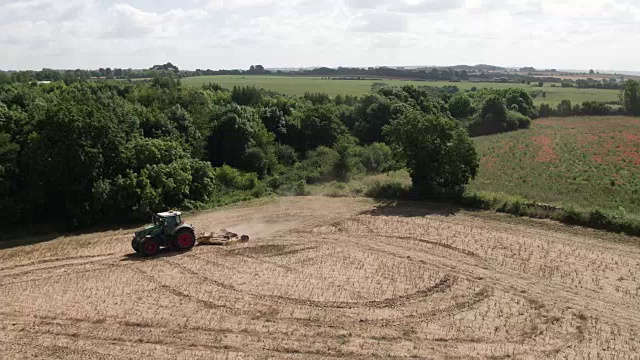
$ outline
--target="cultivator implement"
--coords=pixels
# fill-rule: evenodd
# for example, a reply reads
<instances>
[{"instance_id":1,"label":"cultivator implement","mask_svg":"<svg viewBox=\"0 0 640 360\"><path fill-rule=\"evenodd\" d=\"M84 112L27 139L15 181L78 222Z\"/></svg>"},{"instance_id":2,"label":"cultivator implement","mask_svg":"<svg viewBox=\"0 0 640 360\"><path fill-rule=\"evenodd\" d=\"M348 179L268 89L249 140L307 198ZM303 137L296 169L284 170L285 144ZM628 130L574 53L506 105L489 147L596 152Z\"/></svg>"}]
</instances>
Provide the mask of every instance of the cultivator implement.
<instances>
[{"instance_id":1,"label":"cultivator implement","mask_svg":"<svg viewBox=\"0 0 640 360\"><path fill-rule=\"evenodd\" d=\"M236 243L243 243L249 241L249 236L245 235L240 236L236 233L230 232L223 228L218 234L208 233L198 233L197 240L200 245L216 245L223 246L230 245Z\"/></svg>"}]
</instances>

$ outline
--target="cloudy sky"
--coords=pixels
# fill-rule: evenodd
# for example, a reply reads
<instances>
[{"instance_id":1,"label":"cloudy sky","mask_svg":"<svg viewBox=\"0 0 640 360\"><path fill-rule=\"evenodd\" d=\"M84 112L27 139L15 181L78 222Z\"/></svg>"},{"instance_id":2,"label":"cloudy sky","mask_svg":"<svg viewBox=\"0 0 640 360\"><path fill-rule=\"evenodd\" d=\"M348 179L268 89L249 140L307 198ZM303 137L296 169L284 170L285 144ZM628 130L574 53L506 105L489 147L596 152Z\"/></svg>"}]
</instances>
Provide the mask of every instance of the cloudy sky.
<instances>
[{"instance_id":1,"label":"cloudy sky","mask_svg":"<svg viewBox=\"0 0 640 360\"><path fill-rule=\"evenodd\" d=\"M209 68L247 68L252 64L262 64L266 67L338 66L493 64L505 66L532 66L542 68L640 70L640 0L154 0L0 0L0 69L82 68L115 67L147 68L154 64L170 61L184 69Z\"/></svg>"}]
</instances>

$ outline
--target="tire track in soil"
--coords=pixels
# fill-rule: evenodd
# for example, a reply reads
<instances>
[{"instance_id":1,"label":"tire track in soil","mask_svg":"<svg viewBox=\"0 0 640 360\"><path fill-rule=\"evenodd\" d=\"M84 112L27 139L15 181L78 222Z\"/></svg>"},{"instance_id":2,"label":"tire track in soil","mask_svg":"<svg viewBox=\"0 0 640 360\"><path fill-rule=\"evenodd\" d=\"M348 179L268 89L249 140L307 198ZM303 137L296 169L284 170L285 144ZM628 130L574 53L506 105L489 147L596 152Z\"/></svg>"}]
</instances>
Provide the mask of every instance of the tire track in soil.
<instances>
[{"instance_id":1,"label":"tire track in soil","mask_svg":"<svg viewBox=\"0 0 640 360\"><path fill-rule=\"evenodd\" d=\"M472 280L480 278L490 286L508 293L527 294L545 302L552 300L561 307L571 306L580 309L586 306L591 313L603 316L608 320L615 323L623 323L629 326L640 323L640 313L636 312L623 314L616 310L608 313L603 313L615 300L611 299L601 300L598 292L590 290L569 289L551 282L542 284L533 276L493 265L484 267L465 264L457 260L452 260L447 257L431 253L419 253L411 252L408 258L395 252L380 249L370 245L358 243L359 247L366 247L370 250L385 254L394 257L426 265L432 268L437 268L446 273L450 273ZM390 247L403 248L401 243L385 244ZM419 256L428 257L429 261L415 259ZM624 303L620 301L620 307L625 307ZM586 298L590 301L588 302L581 301ZM536 289L541 285L543 289ZM332 240L338 242L338 238Z\"/></svg>"},{"instance_id":2,"label":"tire track in soil","mask_svg":"<svg viewBox=\"0 0 640 360\"><path fill-rule=\"evenodd\" d=\"M70 320L35 311L18 303L4 304L5 312L0 311L0 348L11 346L8 356L26 354L27 349L39 357L103 358L126 357L128 348L171 357L194 351L211 356L229 354L254 358L333 358L374 359L503 357L534 358L563 357L632 357L630 338L639 333L640 305L630 303L631 296L608 297L589 288L575 288L500 265L496 260L464 248L440 242L422 235L431 231L446 233L447 227L464 225L490 233L494 228L502 232L520 227L490 221L480 222L472 215L463 214L445 218L427 216L429 231L421 231L425 218L417 218L420 225L409 230L414 236L349 228L348 221L367 226L355 213L340 209L336 205L350 206L351 200L325 200L333 206L325 210L324 199L305 198L280 201L270 221L291 221L277 231L262 229L267 234L253 238L249 247L210 251L202 248L177 256L125 263L119 261L123 254L112 253L105 255L38 260L0 269L4 282L0 286L13 286L46 279L27 279L48 271L74 282L78 274L87 273L86 280L114 282L127 271L142 275L149 284L141 295L158 302L158 318L147 312L137 313L137 318L113 308L100 313L104 318L92 319L85 314ZM360 252L367 259L402 271L393 277L412 285L405 294L379 300L347 301L326 301L266 294L240 288L233 281L245 285L252 268L264 270L270 286L279 286L273 279L291 279L306 260L343 252ZM539 222L525 226L520 236L530 242L553 241L571 244L572 237L579 236L574 247L580 249L592 246L600 251L607 251L607 244L593 243L588 235L562 234L542 228ZM466 330L466 322L473 326L474 313L489 316L487 326L508 326L508 319L499 317L502 309L523 313L522 319L532 322L532 326L519 322L507 333L503 328L492 336L479 327L477 335ZM217 213L215 217L239 221L251 214L256 222L270 207L243 210L235 217ZM177 304L185 304L202 312L180 319L180 315L162 310ZM430 286L423 288L405 280L412 270L428 275ZM340 277L324 286L336 293L327 299L340 299L347 289ZM634 259L637 251L624 252L625 245L616 243L607 254ZM350 270L349 256L328 264L345 267L327 272L331 277ZM237 268L225 271L222 281L207 276L207 272L230 265ZM437 336L429 329L453 329L454 333ZM305 207L300 221L291 222L299 207ZM621 261L610 266L633 266L633 261ZM53 313L65 314L65 304L61 303ZM458 228L454 236L474 235ZM293 266L282 265L290 259L301 260ZM611 347L606 351L598 347L598 341ZM125 269L111 275L108 268ZM181 277L189 277L189 283L179 283ZM209 286L204 292L191 286ZM382 216L385 222L393 221L393 216ZM606 332L606 325L614 328L612 335ZM33 287L30 296L37 296L37 287ZM123 282L121 286L138 286L134 283ZM198 215L202 224L208 215ZM407 218L399 218L405 224L411 224ZM589 264L574 262L576 267ZM99 291L90 296L104 296ZM390 223L394 229L401 223ZM475 355L470 349L481 350ZM241 271L237 278L232 274Z\"/></svg>"},{"instance_id":3,"label":"tire track in soil","mask_svg":"<svg viewBox=\"0 0 640 360\"><path fill-rule=\"evenodd\" d=\"M17 275L25 275L33 272L49 270L60 268L65 268L83 265L97 261L116 258L117 256L123 254L111 253L110 254L94 256L82 256L62 258L50 259L33 262L31 263L21 264L4 268L0 268L0 276L9 276L14 275L10 271L18 269L26 268L26 269L14 274ZM51 264L51 266L38 267L37 266L42 264ZM77 260L87 260L85 261L75 261ZM31 269L29 267L35 267Z\"/></svg>"},{"instance_id":4,"label":"tire track in soil","mask_svg":"<svg viewBox=\"0 0 640 360\"><path fill-rule=\"evenodd\" d=\"M191 275L199 278L204 281L226 290L270 302L275 302L285 304L290 304L313 307L322 308L351 309L362 308L375 308L379 309L397 306L401 306L407 303L438 293L443 293L450 289L455 280L447 276L444 277L432 286L412 293L386 299L363 302L337 301L320 301L273 295L268 295L239 290L233 286L207 277L200 273L190 269L183 265L173 261L165 260L165 261ZM199 260L208 261L203 259Z\"/></svg>"}]
</instances>

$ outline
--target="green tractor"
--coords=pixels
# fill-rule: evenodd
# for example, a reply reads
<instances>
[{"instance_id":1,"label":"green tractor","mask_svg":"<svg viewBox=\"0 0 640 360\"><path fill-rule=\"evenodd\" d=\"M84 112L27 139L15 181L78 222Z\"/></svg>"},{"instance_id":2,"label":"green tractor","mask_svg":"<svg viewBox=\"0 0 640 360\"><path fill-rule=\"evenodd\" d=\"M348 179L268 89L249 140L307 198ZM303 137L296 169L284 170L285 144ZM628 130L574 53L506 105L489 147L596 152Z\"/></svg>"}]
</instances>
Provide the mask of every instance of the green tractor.
<instances>
[{"instance_id":1,"label":"green tractor","mask_svg":"<svg viewBox=\"0 0 640 360\"><path fill-rule=\"evenodd\" d=\"M194 247L196 240L195 231L193 226L184 223L181 212L171 211L155 214L153 216L153 224L148 226L141 230L136 232L132 241L132 246L135 251L145 256L152 256L157 254L162 247L178 250L188 250Z\"/></svg>"}]
</instances>

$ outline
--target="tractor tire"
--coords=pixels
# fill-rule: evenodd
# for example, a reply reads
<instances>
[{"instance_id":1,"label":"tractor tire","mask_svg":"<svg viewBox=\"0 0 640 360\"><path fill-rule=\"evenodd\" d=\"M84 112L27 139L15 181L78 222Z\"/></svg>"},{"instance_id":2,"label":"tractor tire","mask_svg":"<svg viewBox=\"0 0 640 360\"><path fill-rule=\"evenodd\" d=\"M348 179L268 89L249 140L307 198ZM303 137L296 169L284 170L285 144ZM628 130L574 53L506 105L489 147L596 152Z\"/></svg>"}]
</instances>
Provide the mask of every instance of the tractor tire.
<instances>
[{"instance_id":1,"label":"tractor tire","mask_svg":"<svg viewBox=\"0 0 640 360\"><path fill-rule=\"evenodd\" d=\"M196 239L195 235L192 230L188 229L180 229L175 235L173 245L174 249L182 251L189 250L195 246Z\"/></svg>"},{"instance_id":2,"label":"tractor tire","mask_svg":"<svg viewBox=\"0 0 640 360\"><path fill-rule=\"evenodd\" d=\"M153 256L158 254L160 250L160 245L158 240L154 238L146 238L146 239L142 241L138 247L141 254L148 257Z\"/></svg>"},{"instance_id":3,"label":"tractor tire","mask_svg":"<svg viewBox=\"0 0 640 360\"><path fill-rule=\"evenodd\" d=\"M132 247L135 251L137 253L139 252L138 243L136 240L137 239L133 239L131 243Z\"/></svg>"}]
</instances>

